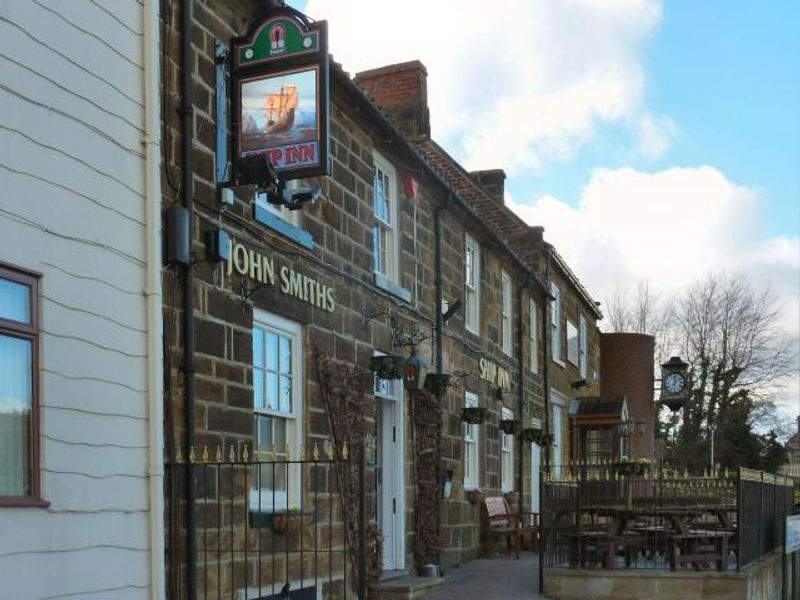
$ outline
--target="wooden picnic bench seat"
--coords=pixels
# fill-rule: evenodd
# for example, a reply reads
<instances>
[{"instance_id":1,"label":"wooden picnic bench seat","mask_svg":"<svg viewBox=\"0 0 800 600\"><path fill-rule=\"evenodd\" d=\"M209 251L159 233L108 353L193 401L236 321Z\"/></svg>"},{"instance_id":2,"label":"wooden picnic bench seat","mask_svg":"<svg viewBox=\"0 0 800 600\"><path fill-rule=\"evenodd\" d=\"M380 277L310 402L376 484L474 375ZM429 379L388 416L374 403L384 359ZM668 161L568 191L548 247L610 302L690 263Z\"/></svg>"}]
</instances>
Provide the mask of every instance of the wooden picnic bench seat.
<instances>
[{"instance_id":1,"label":"wooden picnic bench seat","mask_svg":"<svg viewBox=\"0 0 800 600\"><path fill-rule=\"evenodd\" d=\"M499 495L498 497L485 497L483 504L484 517L483 522L484 547L487 557L492 557L495 541L499 538L505 538L509 553L513 545L517 559L519 557L519 552L524 536L530 536L530 542L532 550L538 550L538 536L539 532L538 513L524 513L522 516L512 512L505 498Z\"/></svg>"},{"instance_id":2,"label":"wooden picnic bench seat","mask_svg":"<svg viewBox=\"0 0 800 600\"><path fill-rule=\"evenodd\" d=\"M701 530L691 530L686 534L676 533L672 534L670 539L669 554L670 570L675 571L678 564L683 563L693 563L697 566L705 563L716 562L718 571L725 571L727 564L730 539L736 534L732 531L713 529L703 529Z\"/></svg>"}]
</instances>

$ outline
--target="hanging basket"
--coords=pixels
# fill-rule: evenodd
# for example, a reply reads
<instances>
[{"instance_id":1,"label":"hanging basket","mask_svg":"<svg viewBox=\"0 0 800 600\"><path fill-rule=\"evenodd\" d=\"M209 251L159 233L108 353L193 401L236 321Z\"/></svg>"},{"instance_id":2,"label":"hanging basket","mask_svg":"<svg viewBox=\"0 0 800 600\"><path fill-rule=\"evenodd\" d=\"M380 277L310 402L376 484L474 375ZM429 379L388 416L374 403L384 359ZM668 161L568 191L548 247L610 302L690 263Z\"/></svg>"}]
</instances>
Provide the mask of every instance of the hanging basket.
<instances>
[{"instance_id":1,"label":"hanging basket","mask_svg":"<svg viewBox=\"0 0 800 600\"><path fill-rule=\"evenodd\" d=\"M535 428L532 427L523 429L521 433L523 440L530 442L538 442L542 432L540 428Z\"/></svg>"},{"instance_id":2,"label":"hanging basket","mask_svg":"<svg viewBox=\"0 0 800 600\"><path fill-rule=\"evenodd\" d=\"M485 422L488 410L486 407L464 407L462 410L462 421L469 424L480 424Z\"/></svg>"},{"instance_id":3,"label":"hanging basket","mask_svg":"<svg viewBox=\"0 0 800 600\"><path fill-rule=\"evenodd\" d=\"M521 430L521 421L517 419L503 419L499 421L499 426L503 433L507 435L514 435L518 434Z\"/></svg>"},{"instance_id":4,"label":"hanging basket","mask_svg":"<svg viewBox=\"0 0 800 600\"><path fill-rule=\"evenodd\" d=\"M425 390L432 394L437 395L445 392L450 383L451 375L443 373L442 374L432 373L428 373L425 379L424 386Z\"/></svg>"},{"instance_id":5,"label":"hanging basket","mask_svg":"<svg viewBox=\"0 0 800 600\"><path fill-rule=\"evenodd\" d=\"M540 446L544 447L552 445L555 439L553 434L545 434L541 436L540 435L540 439L538 443Z\"/></svg>"},{"instance_id":6,"label":"hanging basket","mask_svg":"<svg viewBox=\"0 0 800 600\"><path fill-rule=\"evenodd\" d=\"M405 365L406 360L402 356L386 355L374 356L370 358L369 369L380 379L395 380L403 378Z\"/></svg>"},{"instance_id":7,"label":"hanging basket","mask_svg":"<svg viewBox=\"0 0 800 600\"><path fill-rule=\"evenodd\" d=\"M275 534L282 534L288 532L296 531L302 528L304 515L301 513L293 511L289 511L287 512L274 514L272 522L272 529Z\"/></svg>"}]
</instances>

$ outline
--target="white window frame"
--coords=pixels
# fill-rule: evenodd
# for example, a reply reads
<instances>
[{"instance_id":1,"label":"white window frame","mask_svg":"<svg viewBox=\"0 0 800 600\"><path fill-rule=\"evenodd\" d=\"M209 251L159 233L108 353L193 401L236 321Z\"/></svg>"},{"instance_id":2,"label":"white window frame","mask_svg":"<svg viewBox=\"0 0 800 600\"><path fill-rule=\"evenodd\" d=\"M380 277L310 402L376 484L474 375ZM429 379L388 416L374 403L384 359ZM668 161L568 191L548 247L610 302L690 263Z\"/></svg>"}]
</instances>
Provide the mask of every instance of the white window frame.
<instances>
[{"instance_id":1,"label":"white window frame","mask_svg":"<svg viewBox=\"0 0 800 600\"><path fill-rule=\"evenodd\" d=\"M253 326L276 333L291 340L291 395L292 404L290 412L265 408L255 408L255 384L254 388L254 438L257 444L257 421L259 415L279 417L286 420L286 441L290 458L295 459L299 456L301 441L303 437L304 378L303 371L303 358L304 354L301 324L262 310L254 309L253 316ZM249 491L250 511L270 512L286 510L299 507L301 503L301 476L299 463L289 464L283 467L279 462L274 469L286 468L288 483L286 491L274 491L266 487L251 487ZM271 460L268 449L266 454L262 453L256 457L262 461ZM253 474L253 485L257 483L257 473ZM277 453L285 453L287 449L277 449ZM266 338L264 349L266 355Z\"/></svg>"},{"instance_id":2,"label":"white window frame","mask_svg":"<svg viewBox=\"0 0 800 600\"><path fill-rule=\"evenodd\" d=\"M373 155L374 169L373 182L373 268L375 273L394 283L399 283L399 255L398 246L399 238L397 225L398 219L398 208L397 204L398 192L397 175L395 167L383 156L374 150ZM389 220L379 217L376 211L377 195L382 188L388 205L387 209ZM378 241L378 233L382 233L386 253L385 264L381 266L376 245ZM383 174L388 181L387 185L378 186L379 173Z\"/></svg>"},{"instance_id":3,"label":"white window frame","mask_svg":"<svg viewBox=\"0 0 800 600\"><path fill-rule=\"evenodd\" d=\"M556 284L552 282L550 285L552 298L551 303L551 350L553 360L559 364L564 365L561 356L561 299L560 290Z\"/></svg>"},{"instance_id":4,"label":"white window frame","mask_svg":"<svg viewBox=\"0 0 800 600\"><path fill-rule=\"evenodd\" d=\"M479 467L479 426L475 424L464 423L464 490L478 489L479 485L480 468ZM478 406L478 396L471 392L465 390L464 407L471 407Z\"/></svg>"},{"instance_id":5,"label":"white window frame","mask_svg":"<svg viewBox=\"0 0 800 600\"><path fill-rule=\"evenodd\" d=\"M538 309L535 301L531 300L530 303L530 350L531 354L530 359L530 369L534 374L538 374L539 370L538 351Z\"/></svg>"},{"instance_id":6,"label":"white window frame","mask_svg":"<svg viewBox=\"0 0 800 600\"><path fill-rule=\"evenodd\" d=\"M501 275L502 305L502 322L501 333L502 337L501 344L503 352L509 356L512 354L512 321L513 303L512 305L513 285L510 275L503 269Z\"/></svg>"},{"instance_id":7,"label":"white window frame","mask_svg":"<svg viewBox=\"0 0 800 600\"><path fill-rule=\"evenodd\" d=\"M567 319L566 324L567 355L565 360L577 367L579 363L579 332L578 328L571 320Z\"/></svg>"},{"instance_id":8,"label":"white window frame","mask_svg":"<svg viewBox=\"0 0 800 600\"><path fill-rule=\"evenodd\" d=\"M567 404L568 398L553 388L550 388L551 411L550 414L549 433L553 435L553 442L551 448L550 460L552 467L552 472L558 476L561 472L561 465L566 462L564 458L561 454L563 437L562 439L564 408Z\"/></svg>"},{"instance_id":9,"label":"white window frame","mask_svg":"<svg viewBox=\"0 0 800 600\"><path fill-rule=\"evenodd\" d=\"M553 436L552 449L553 471L555 475L560 475L563 458L561 454L562 440L562 407L558 405L553 405L551 412L550 432Z\"/></svg>"},{"instance_id":10,"label":"white window frame","mask_svg":"<svg viewBox=\"0 0 800 600\"><path fill-rule=\"evenodd\" d=\"M514 444L515 436L501 433L501 491L504 493L510 492L514 490L514 478L513 474L514 456ZM514 419L514 414L510 408L502 407L502 419Z\"/></svg>"},{"instance_id":11,"label":"white window frame","mask_svg":"<svg viewBox=\"0 0 800 600\"><path fill-rule=\"evenodd\" d=\"M587 321L584 315L580 314L579 317L579 372L581 379L586 379L588 371L587 359L588 357L588 332Z\"/></svg>"},{"instance_id":12,"label":"white window frame","mask_svg":"<svg viewBox=\"0 0 800 600\"><path fill-rule=\"evenodd\" d=\"M469 331L480 336L480 292L481 274L480 247L474 238L465 232L465 240L464 244L465 250L465 328ZM472 256L471 264L467 257L468 255Z\"/></svg>"},{"instance_id":13,"label":"white window frame","mask_svg":"<svg viewBox=\"0 0 800 600\"><path fill-rule=\"evenodd\" d=\"M260 191L256 193L255 200L256 204L263 208L294 227L298 227L300 210L290 210L285 206L272 203L268 201L266 192ZM291 191L300 187L300 180L290 180L284 183L286 191Z\"/></svg>"}]
</instances>

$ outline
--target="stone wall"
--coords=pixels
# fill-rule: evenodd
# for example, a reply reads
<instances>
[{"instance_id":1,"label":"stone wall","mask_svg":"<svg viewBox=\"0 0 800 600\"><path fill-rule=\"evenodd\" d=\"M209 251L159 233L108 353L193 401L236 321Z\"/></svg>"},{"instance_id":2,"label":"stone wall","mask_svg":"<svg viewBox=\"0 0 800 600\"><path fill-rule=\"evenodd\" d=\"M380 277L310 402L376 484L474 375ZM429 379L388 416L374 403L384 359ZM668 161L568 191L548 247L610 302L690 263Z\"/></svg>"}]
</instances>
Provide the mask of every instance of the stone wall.
<instances>
[{"instance_id":1,"label":"stone wall","mask_svg":"<svg viewBox=\"0 0 800 600\"><path fill-rule=\"evenodd\" d=\"M302 325L304 380L303 448L321 445L332 436L313 370L314 354L324 354L366 368L374 351L409 354L409 348L393 348L388 316L391 312L404 332L421 334L419 353L433 367L432 327L436 312L435 299L433 210L447 200L450 193L403 144L394 143L386 124L360 108L365 100L337 66L332 66L331 175L306 181L323 189L319 205L299 211L296 225L313 236L313 249L306 249L252 218L252 192L238 188L234 205L222 213L217 200L214 42L243 34L258 3L217 1L195 4L192 38L196 57L193 67L194 101L194 192L193 247L195 258L196 427L198 452L204 447L242 450L253 443L253 405L252 331L254 309L264 310ZM488 495L500 495L500 436L497 423L503 404L519 414L517 347L517 289L527 278L505 253L493 250L493 239L473 217L455 205L442 213L443 298L453 301L464 297L463 237L466 230L482 244L481 336L465 331L462 310L448 322L444 339L444 371L458 375L442 400L444 411L441 435L442 471L454 471L453 495L442 503L442 564L449 565L477 555L480 541L480 509L469 504L463 489L463 425L460 419L465 389L477 393L491 414L480 428L480 487ZM398 180L410 172L421 184L416 200L406 199L398 185L399 285L408 294L406 299L377 285L372 271L373 151L378 151L397 168ZM260 286L223 266L204 262L203 231L220 226L238 243L273 262L276 273L286 266L334 290L336 306L333 313L280 292L279 286ZM169 114L165 119L164 206L180 200L180 137L178 81L179 10L173 2L168 5L165 42L170 50L162 76ZM173 266L165 270L165 322L167 326L169 446L182 443L185 403L180 365L182 354L182 283ZM406 567L413 568L414 466L408 396L404 401L405 443ZM541 378L530 374L527 307L530 290L523 290L523 396L527 416L541 410ZM499 277L504 268L514 280L511 356L500 348L501 304ZM483 358L509 370L510 388L495 403L495 385L479 378L479 361ZM529 445L515 442L515 488L520 457L529 457ZM523 480L529 485L529 470L526 466Z\"/></svg>"}]
</instances>

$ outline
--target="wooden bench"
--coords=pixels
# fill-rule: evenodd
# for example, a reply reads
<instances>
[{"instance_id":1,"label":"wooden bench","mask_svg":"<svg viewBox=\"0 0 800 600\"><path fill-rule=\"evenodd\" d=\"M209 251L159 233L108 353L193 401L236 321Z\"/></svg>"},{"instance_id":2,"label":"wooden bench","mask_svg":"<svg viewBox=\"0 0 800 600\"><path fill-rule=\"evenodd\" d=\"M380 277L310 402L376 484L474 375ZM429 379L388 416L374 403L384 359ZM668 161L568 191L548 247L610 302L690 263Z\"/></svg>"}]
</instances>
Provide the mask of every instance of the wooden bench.
<instances>
[{"instance_id":1,"label":"wooden bench","mask_svg":"<svg viewBox=\"0 0 800 600\"><path fill-rule=\"evenodd\" d=\"M705 529L707 530L692 530L686 534L673 534L670 539L669 554L670 570L675 571L678 564L683 563L693 563L696 568L703 564L712 562L716 563L718 571L724 571L727 566L729 543L730 539L735 535L733 531L717 530Z\"/></svg>"},{"instance_id":2,"label":"wooden bench","mask_svg":"<svg viewBox=\"0 0 800 600\"><path fill-rule=\"evenodd\" d=\"M512 512L505 498L500 496L497 497L486 497L483 502L484 524L483 530L485 554L490 558L494 549L494 544L497 538L505 538L509 552L513 544L517 559L522 541L525 536L530 536L531 549L538 550L538 537L539 527L537 513L524 513L521 521L518 514Z\"/></svg>"}]
</instances>

